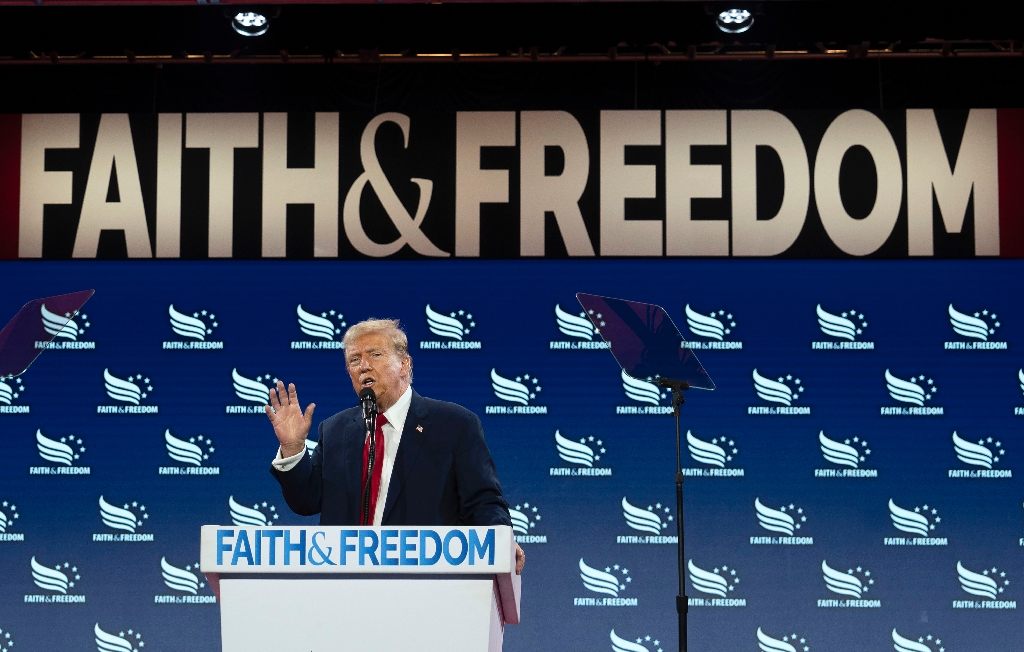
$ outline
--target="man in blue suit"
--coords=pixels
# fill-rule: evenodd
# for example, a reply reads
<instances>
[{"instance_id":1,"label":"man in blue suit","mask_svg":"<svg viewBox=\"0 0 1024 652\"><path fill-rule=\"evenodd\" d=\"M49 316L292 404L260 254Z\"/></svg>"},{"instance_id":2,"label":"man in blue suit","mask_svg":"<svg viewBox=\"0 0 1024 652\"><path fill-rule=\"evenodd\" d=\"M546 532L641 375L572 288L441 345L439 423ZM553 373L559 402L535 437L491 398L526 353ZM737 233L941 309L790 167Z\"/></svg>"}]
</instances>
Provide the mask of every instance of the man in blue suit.
<instances>
[{"instance_id":1,"label":"man in blue suit","mask_svg":"<svg viewBox=\"0 0 1024 652\"><path fill-rule=\"evenodd\" d=\"M352 326L343 339L347 370L357 394L366 387L374 390L380 414L377 430L377 473L367 477L367 451L369 444L361 409L354 407L331 416L319 425L319 443L308 456L305 443L311 424L315 403L302 412L294 385L280 382L270 390L270 405L265 408L281 446L270 470L280 484L288 506L299 515L320 514L322 525L359 525L362 519L365 482L370 482L369 510L372 525L482 526L511 524L507 503L503 498L495 466L485 442L479 417L460 406L419 396L412 388L412 363L407 340L397 321L371 319ZM525 553L517 546L517 574L525 563Z\"/></svg>"}]
</instances>

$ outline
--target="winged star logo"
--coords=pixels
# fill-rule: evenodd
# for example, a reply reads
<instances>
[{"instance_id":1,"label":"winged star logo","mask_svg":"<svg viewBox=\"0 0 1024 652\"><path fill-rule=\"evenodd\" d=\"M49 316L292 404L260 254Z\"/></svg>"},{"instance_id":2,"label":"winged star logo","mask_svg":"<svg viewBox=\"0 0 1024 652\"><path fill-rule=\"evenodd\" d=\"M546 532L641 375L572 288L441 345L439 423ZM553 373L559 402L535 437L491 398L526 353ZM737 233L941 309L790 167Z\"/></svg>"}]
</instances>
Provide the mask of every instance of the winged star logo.
<instances>
[{"instance_id":1,"label":"winged star logo","mask_svg":"<svg viewBox=\"0 0 1024 652\"><path fill-rule=\"evenodd\" d=\"M69 562L59 563L51 567L41 563L33 556L30 561L31 572L34 584L44 590L65 595L72 589L81 578L78 568Z\"/></svg>"},{"instance_id":2,"label":"winged star logo","mask_svg":"<svg viewBox=\"0 0 1024 652\"><path fill-rule=\"evenodd\" d=\"M807 518L802 507L798 507L794 504L785 505L776 510L761 503L759 498L755 498L755 511L759 525L764 529L792 537L806 522Z\"/></svg>"},{"instance_id":3,"label":"winged star logo","mask_svg":"<svg viewBox=\"0 0 1024 652\"><path fill-rule=\"evenodd\" d=\"M114 400L133 405L140 405L141 401L148 397L153 388L148 377L144 377L142 373L124 378L120 378L110 373L109 369L104 369L104 385L107 395Z\"/></svg>"},{"instance_id":4,"label":"winged star logo","mask_svg":"<svg viewBox=\"0 0 1024 652\"><path fill-rule=\"evenodd\" d=\"M86 449L82 439L73 435L65 436L59 439L49 439L37 428L36 439L38 452L41 458L55 464L69 467L73 466L80 456Z\"/></svg>"},{"instance_id":5,"label":"winged star logo","mask_svg":"<svg viewBox=\"0 0 1024 652\"><path fill-rule=\"evenodd\" d=\"M954 431L952 438L955 453L959 460L969 465L981 467L987 469L992 469L994 464L999 463L1001 456L1005 456L1006 452L1000 440L994 440L992 436L978 439L976 443L963 439Z\"/></svg>"},{"instance_id":6,"label":"winged star logo","mask_svg":"<svg viewBox=\"0 0 1024 652\"><path fill-rule=\"evenodd\" d=\"M101 495L98 501L101 519L104 524L112 529L119 530L134 534L138 528L149 518L145 505L141 505L135 500L130 505L126 503L121 507L111 504Z\"/></svg>"},{"instance_id":7,"label":"winged star logo","mask_svg":"<svg viewBox=\"0 0 1024 652\"><path fill-rule=\"evenodd\" d=\"M171 327L174 333L184 338L205 341L219 325L214 314L206 310L196 311L190 315L176 310L173 304L169 304L168 312Z\"/></svg>"},{"instance_id":8,"label":"winged star logo","mask_svg":"<svg viewBox=\"0 0 1024 652\"><path fill-rule=\"evenodd\" d=\"M869 592L874 583L871 571L859 566L851 568L844 572L828 565L827 560L823 560L821 566L826 588L833 593L851 597L859 601Z\"/></svg>"},{"instance_id":9,"label":"winged star logo","mask_svg":"<svg viewBox=\"0 0 1024 652\"><path fill-rule=\"evenodd\" d=\"M759 648L763 652L810 652L810 648L805 637L800 636L795 633L785 635L780 638L775 638L763 632L762 628L759 627L756 632Z\"/></svg>"},{"instance_id":10,"label":"winged star logo","mask_svg":"<svg viewBox=\"0 0 1024 652\"><path fill-rule=\"evenodd\" d=\"M13 652L15 642L10 631L0 628L0 652Z\"/></svg>"},{"instance_id":11,"label":"winged star logo","mask_svg":"<svg viewBox=\"0 0 1024 652\"><path fill-rule=\"evenodd\" d=\"M948 309L950 323L955 333L964 337L981 341L989 341L990 336L995 335L996 329L1001 326L996 314L986 309L969 314L960 312L950 302Z\"/></svg>"},{"instance_id":12,"label":"winged star logo","mask_svg":"<svg viewBox=\"0 0 1024 652\"><path fill-rule=\"evenodd\" d=\"M251 378L241 375L235 367L232 371L233 388L237 396L243 400L249 401L263 405L269 404L269 387L277 384L278 378L272 378L270 374L258 375L254 378Z\"/></svg>"},{"instance_id":13,"label":"winged star logo","mask_svg":"<svg viewBox=\"0 0 1024 652\"><path fill-rule=\"evenodd\" d=\"M18 399L25 390L25 387L21 378L17 377L18 378L0 380L0 405L5 406L10 406Z\"/></svg>"},{"instance_id":14,"label":"winged star logo","mask_svg":"<svg viewBox=\"0 0 1024 652\"><path fill-rule=\"evenodd\" d=\"M236 502L232 494L228 502L230 515L233 523L238 526L257 526L264 527L272 524L278 520L279 516L275 506L264 501L260 504L254 504L251 508Z\"/></svg>"},{"instance_id":15,"label":"winged star logo","mask_svg":"<svg viewBox=\"0 0 1024 652\"><path fill-rule=\"evenodd\" d=\"M531 505L528 501L517 505L509 510L511 518L513 531L515 534L526 535L530 534L530 530L535 528L542 518L536 505Z\"/></svg>"},{"instance_id":16,"label":"winged star logo","mask_svg":"<svg viewBox=\"0 0 1024 652\"><path fill-rule=\"evenodd\" d=\"M755 367L752 374L755 390L759 398L768 402L775 403L788 407L800 398L805 389L800 379L795 377L791 374L784 376L779 376L776 381L761 375Z\"/></svg>"},{"instance_id":17,"label":"winged star logo","mask_svg":"<svg viewBox=\"0 0 1024 652\"><path fill-rule=\"evenodd\" d=\"M428 303L425 310L429 330L434 334L443 338L462 341L476 325L472 315L464 310L452 311L447 315L433 310Z\"/></svg>"},{"instance_id":18,"label":"winged star logo","mask_svg":"<svg viewBox=\"0 0 1024 652\"><path fill-rule=\"evenodd\" d=\"M684 309L689 330L695 335L718 341L722 341L731 334L736 325L733 315L724 310L712 311L708 314L701 313L691 308L687 303Z\"/></svg>"},{"instance_id":19,"label":"winged star logo","mask_svg":"<svg viewBox=\"0 0 1024 652\"><path fill-rule=\"evenodd\" d=\"M209 460L209 456L216 451L211 438L200 435L191 437L187 440L176 438L168 428L165 432L165 442L166 450L170 458L187 465L199 467Z\"/></svg>"},{"instance_id":20,"label":"winged star logo","mask_svg":"<svg viewBox=\"0 0 1024 652\"><path fill-rule=\"evenodd\" d=\"M612 597L619 597L619 593L625 590L632 579L629 575L629 570L618 564L606 567L602 570L598 568L594 568L586 564L582 557L579 562L580 577L585 588L593 592L608 595Z\"/></svg>"},{"instance_id":21,"label":"winged star logo","mask_svg":"<svg viewBox=\"0 0 1024 652\"><path fill-rule=\"evenodd\" d=\"M565 311L557 303L554 310L556 319L556 323L559 330L563 334L580 340L591 341L594 339L595 329L591 321L587 318L585 313L581 311L578 316ZM604 322L599 320L600 326L605 326Z\"/></svg>"},{"instance_id":22,"label":"winged star logo","mask_svg":"<svg viewBox=\"0 0 1024 652\"><path fill-rule=\"evenodd\" d=\"M342 313L333 309L323 311L318 315L303 309L302 305L298 304L296 310L300 330L305 334L311 337L331 341L335 340L341 334L343 329L347 326Z\"/></svg>"},{"instance_id":23,"label":"winged star logo","mask_svg":"<svg viewBox=\"0 0 1024 652\"><path fill-rule=\"evenodd\" d=\"M96 623L94 629L94 636L98 652L139 652L145 648L145 643L140 632L131 628L125 631L121 631L116 634L111 633L104 630Z\"/></svg>"},{"instance_id":24,"label":"winged star logo","mask_svg":"<svg viewBox=\"0 0 1024 652\"><path fill-rule=\"evenodd\" d=\"M1006 578L1006 573L993 566L991 569L985 569L979 573L965 568L959 560L956 567L959 581L962 588L966 593L984 598L988 600L996 600L1010 584L1010 580Z\"/></svg>"},{"instance_id":25,"label":"winged star logo","mask_svg":"<svg viewBox=\"0 0 1024 652\"><path fill-rule=\"evenodd\" d=\"M856 469L866 461L871 452L867 441L857 436L847 438L842 441L833 440L826 436L821 430L819 436L820 449L826 461L842 466Z\"/></svg>"},{"instance_id":26,"label":"winged star logo","mask_svg":"<svg viewBox=\"0 0 1024 652\"><path fill-rule=\"evenodd\" d=\"M725 436L715 437L708 441L701 440L688 430L686 436L688 450L692 458L697 462L723 468L733 460L733 456L739 453L734 440Z\"/></svg>"},{"instance_id":27,"label":"winged star logo","mask_svg":"<svg viewBox=\"0 0 1024 652\"><path fill-rule=\"evenodd\" d=\"M892 522L896 529L913 535L917 537L928 537L942 520L937 508L925 504L921 506L916 506L911 510L900 507L891 498L888 505Z\"/></svg>"},{"instance_id":28,"label":"winged star logo","mask_svg":"<svg viewBox=\"0 0 1024 652\"><path fill-rule=\"evenodd\" d=\"M83 313L74 314L69 312L58 314L51 312L44 303L40 308L40 314L44 330L57 338L72 341L78 341L80 336L84 335L87 328L91 326L88 317ZM75 316L79 319L80 323L75 321Z\"/></svg>"},{"instance_id":29,"label":"winged star logo","mask_svg":"<svg viewBox=\"0 0 1024 652\"><path fill-rule=\"evenodd\" d=\"M504 377L497 373L493 367L490 374L493 390L497 398L522 405L528 405L542 390L538 379L527 374L518 375L514 379Z\"/></svg>"},{"instance_id":30,"label":"winged star logo","mask_svg":"<svg viewBox=\"0 0 1024 652\"><path fill-rule=\"evenodd\" d=\"M835 314L825 310L818 303L816 311L819 326L823 334L852 342L857 340L868 326L864 314L856 310L843 311Z\"/></svg>"},{"instance_id":31,"label":"winged star logo","mask_svg":"<svg viewBox=\"0 0 1024 652\"><path fill-rule=\"evenodd\" d=\"M669 397L668 390L663 389L657 383L659 376L650 376L645 379L635 377L627 374L625 370L620 370L620 376L621 384L626 397L641 405L616 405L615 413L621 415L655 415L672 414L673 410L672 406L663 404Z\"/></svg>"},{"instance_id":32,"label":"winged star logo","mask_svg":"<svg viewBox=\"0 0 1024 652\"><path fill-rule=\"evenodd\" d=\"M610 633L613 652L664 652L661 646L661 641L649 635L638 637L634 641L625 639L617 635L614 629ZM646 646L651 644L651 648Z\"/></svg>"},{"instance_id":33,"label":"winged star logo","mask_svg":"<svg viewBox=\"0 0 1024 652\"><path fill-rule=\"evenodd\" d=\"M7 534L9 529L13 529L15 522L19 518L19 514L16 505L4 499L0 504L0 534Z\"/></svg>"},{"instance_id":34,"label":"winged star logo","mask_svg":"<svg viewBox=\"0 0 1024 652\"><path fill-rule=\"evenodd\" d=\"M661 535L668 527L668 523L674 520L669 506L663 506L660 502L653 505L648 505L646 509L632 504L624 496L621 503L624 517L628 526L632 529L654 535Z\"/></svg>"},{"instance_id":35,"label":"winged star logo","mask_svg":"<svg viewBox=\"0 0 1024 652\"><path fill-rule=\"evenodd\" d=\"M898 401L919 406L923 406L925 402L932 399L938 388L930 377L926 379L925 375L913 376L907 379L900 378L892 374L888 368L885 372L886 387L891 397Z\"/></svg>"},{"instance_id":36,"label":"winged star logo","mask_svg":"<svg viewBox=\"0 0 1024 652\"><path fill-rule=\"evenodd\" d=\"M621 377L623 389L627 397L635 401L655 406L660 405L661 401L667 399L667 393L653 382L653 377L643 380L632 377L623 370L621 373Z\"/></svg>"},{"instance_id":37,"label":"winged star logo","mask_svg":"<svg viewBox=\"0 0 1024 652\"><path fill-rule=\"evenodd\" d=\"M726 599L736 588L741 583L735 568L731 568L727 565L716 567L709 571L699 567L690 559L687 565L690 581L694 589L700 592Z\"/></svg>"},{"instance_id":38,"label":"winged star logo","mask_svg":"<svg viewBox=\"0 0 1024 652\"><path fill-rule=\"evenodd\" d=\"M915 640L902 636L894 627L891 634L894 648L897 652L946 652L946 648L942 646L942 640L930 634L922 636Z\"/></svg>"},{"instance_id":39,"label":"winged star logo","mask_svg":"<svg viewBox=\"0 0 1024 652\"><path fill-rule=\"evenodd\" d=\"M587 467L593 467L595 462L601 460L601 455L606 452L601 439L597 439L593 436L589 437L589 445L587 437L581 437L578 443L561 435L559 430L555 431L555 437L556 449L560 458L567 462Z\"/></svg>"},{"instance_id":40,"label":"winged star logo","mask_svg":"<svg viewBox=\"0 0 1024 652\"><path fill-rule=\"evenodd\" d=\"M197 595L200 589L205 588L205 582L201 581L196 573L199 571L199 563L189 564L182 568L177 567L167 562L166 557L161 557L161 572L165 585L172 589L193 595Z\"/></svg>"}]
</instances>

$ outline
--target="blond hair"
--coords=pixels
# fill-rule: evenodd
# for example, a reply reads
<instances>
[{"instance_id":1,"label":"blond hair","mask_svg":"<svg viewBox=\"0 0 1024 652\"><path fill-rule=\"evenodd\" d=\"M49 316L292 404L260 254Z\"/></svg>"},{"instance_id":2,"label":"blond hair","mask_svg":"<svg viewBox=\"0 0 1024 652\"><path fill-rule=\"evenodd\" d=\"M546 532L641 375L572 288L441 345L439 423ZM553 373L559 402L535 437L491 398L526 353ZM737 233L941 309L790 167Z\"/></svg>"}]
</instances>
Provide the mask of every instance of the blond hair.
<instances>
[{"instance_id":1,"label":"blond hair","mask_svg":"<svg viewBox=\"0 0 1024 652\"><path fill-rule=\"evenodd\" d=\"M343 347L347 350L351 342L368 334L383 334L391 340L393 351L401 358L408 358L408 339L398 319L379 319L371 318L350 326L343 337Z\"/></svg>"}]
</instances>

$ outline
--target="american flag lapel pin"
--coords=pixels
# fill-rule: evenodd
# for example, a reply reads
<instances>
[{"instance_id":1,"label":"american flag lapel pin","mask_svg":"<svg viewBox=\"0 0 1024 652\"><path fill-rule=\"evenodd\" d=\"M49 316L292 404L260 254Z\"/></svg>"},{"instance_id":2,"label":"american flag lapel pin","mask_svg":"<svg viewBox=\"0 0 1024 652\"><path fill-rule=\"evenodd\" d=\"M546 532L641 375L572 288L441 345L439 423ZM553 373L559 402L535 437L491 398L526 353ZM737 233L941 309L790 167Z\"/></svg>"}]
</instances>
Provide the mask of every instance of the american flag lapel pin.
<instances>
[{"instance_id":1,"label":"american flag lapel pin","mask_svg":"<svg viewBox=\"0 0 1024 652\"><path fill-rule=\"evenodd\" d=\"M416 428L417 431L421 433L423 432L423 427L422 425L418 425Z\"/></svg>"}]
</instances>

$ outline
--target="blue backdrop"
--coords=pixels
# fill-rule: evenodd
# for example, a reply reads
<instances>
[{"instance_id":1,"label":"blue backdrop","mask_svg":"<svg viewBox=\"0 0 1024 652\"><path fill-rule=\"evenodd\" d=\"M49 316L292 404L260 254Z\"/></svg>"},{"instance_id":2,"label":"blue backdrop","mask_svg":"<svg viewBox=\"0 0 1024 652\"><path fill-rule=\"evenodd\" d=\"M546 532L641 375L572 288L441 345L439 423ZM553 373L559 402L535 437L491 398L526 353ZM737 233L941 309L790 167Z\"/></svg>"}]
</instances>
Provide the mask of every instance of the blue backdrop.
<instances>
[{"instance_id":1,"label":"blue backdrop","mask_svg":"<svg viewBox=\"0 0 1024 652\"><path fill-rule=\"evenodd\" d=\"M727 261L587 261L36 263L4 263L0 313L6 320L28 299L91 287L97 291L74 322L19 380L0 387L0 650L92 649L103 631L119 640L102 649L140 650L219 650L219 612L197 567L199 525L267 520L283 525L316 522L291 515L268 471L277 441L252 396L275 378L297 384L301 402L317 402L315 421L355 404L338 345L345 326L370 316L401 318L409 336L418 392L458 403L480 414L527 555L523 624L506 632L508 650L667 650L677 648L673 427L666 400L642 382L625 383L610 353L593 346L573 293L583 291L661 304L694 346L719 389L689 392L683 414L686 489L690 650L884 650L962 652L1009 649L1019 637L1016 584L1024 578L1022 490L1014 471L1021 447L1024 311L1018 301L1024 267L1019 261L924 262ZM324 618L330 606L309 604L309 618Z\"/></svg>"}]
</instances>

